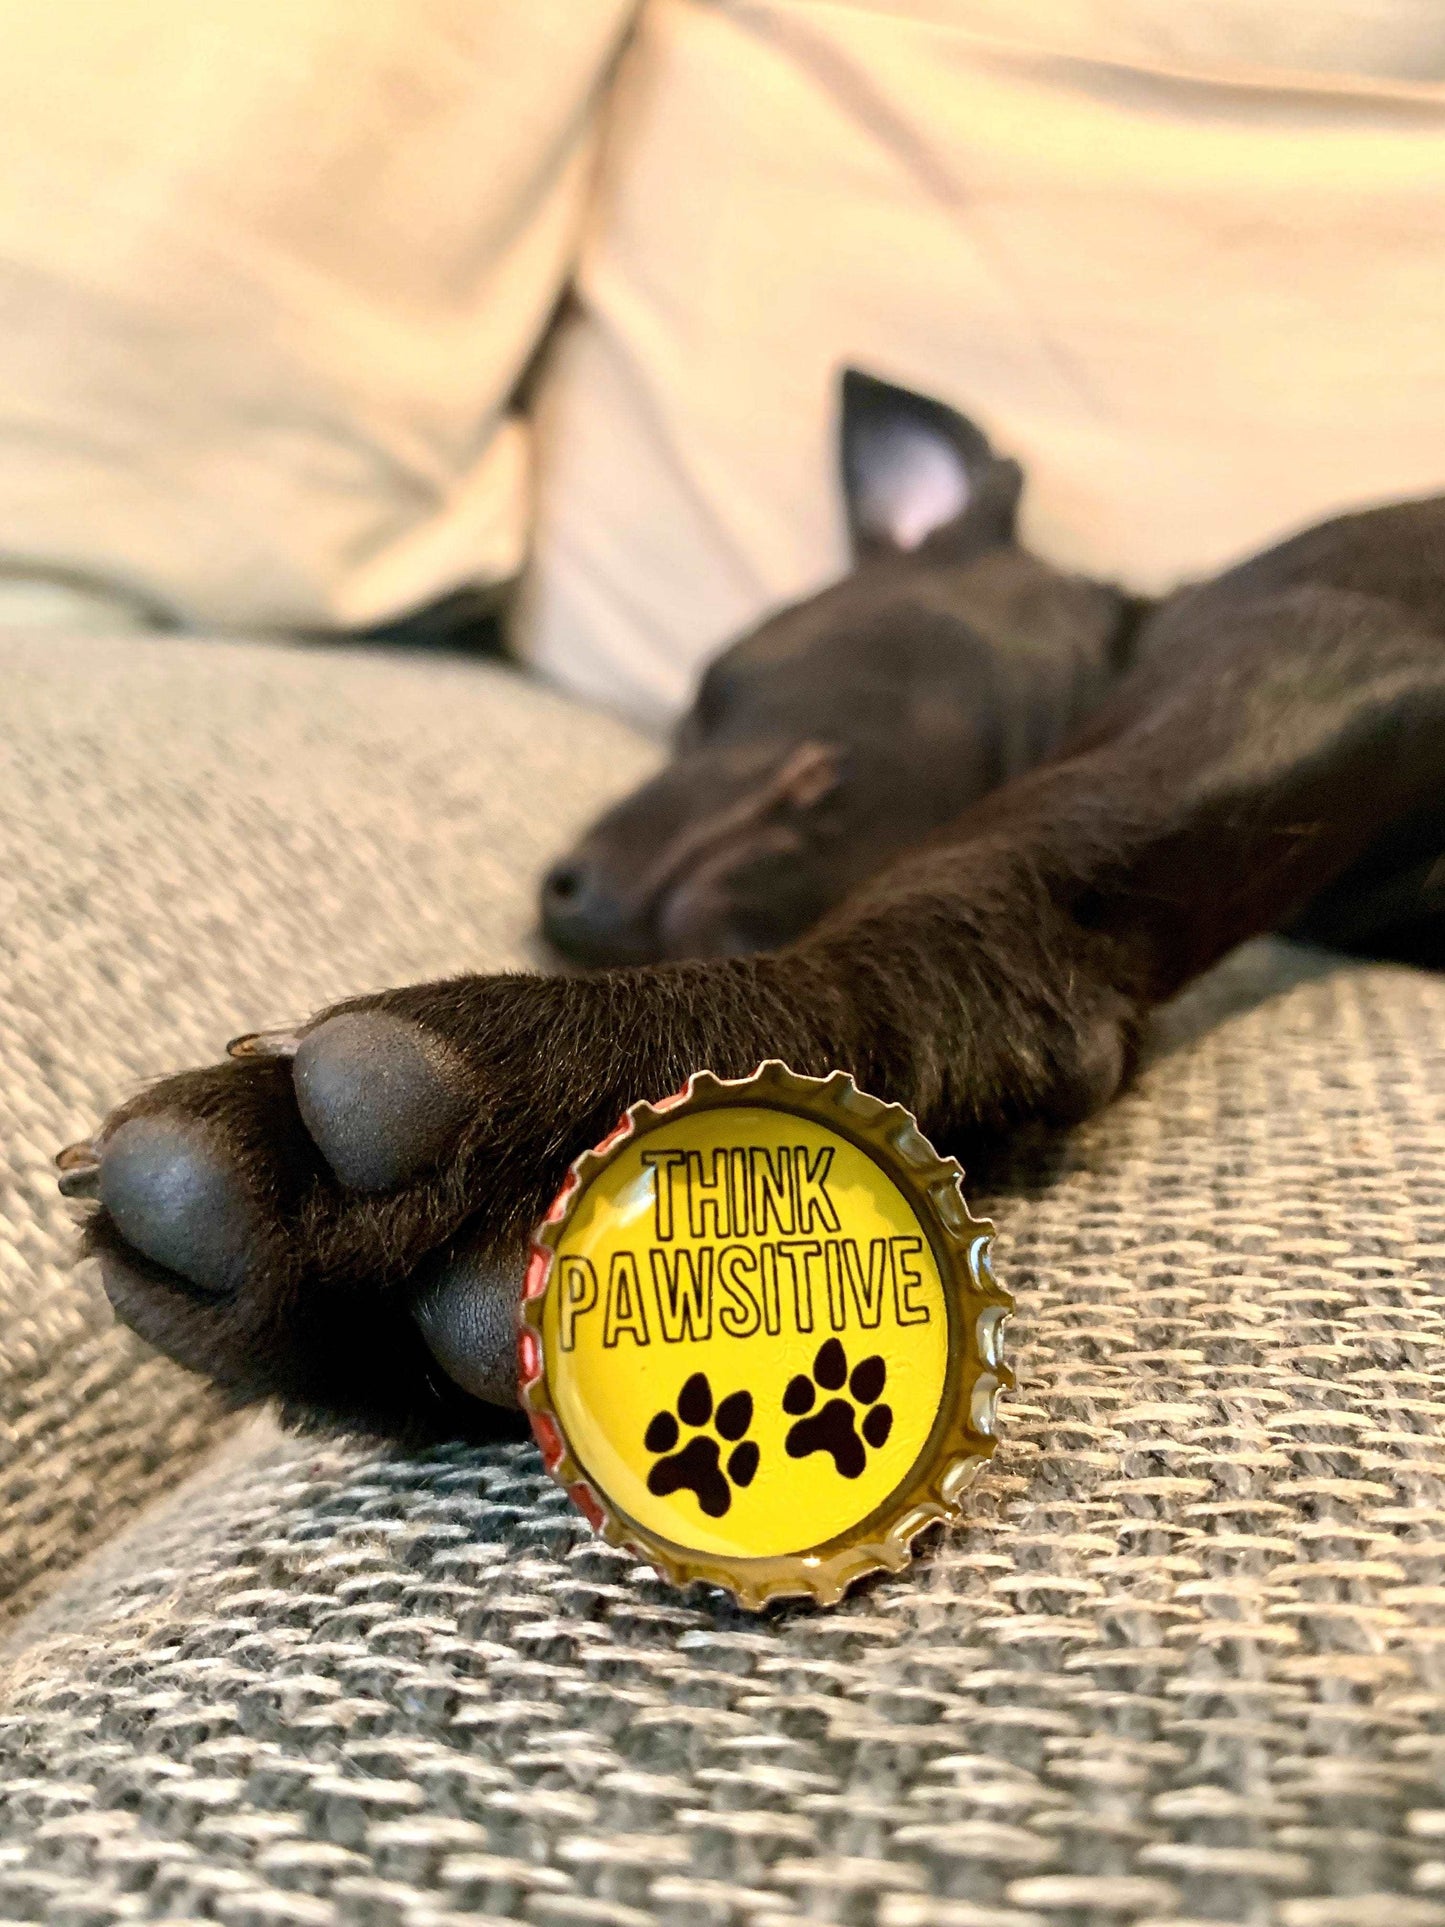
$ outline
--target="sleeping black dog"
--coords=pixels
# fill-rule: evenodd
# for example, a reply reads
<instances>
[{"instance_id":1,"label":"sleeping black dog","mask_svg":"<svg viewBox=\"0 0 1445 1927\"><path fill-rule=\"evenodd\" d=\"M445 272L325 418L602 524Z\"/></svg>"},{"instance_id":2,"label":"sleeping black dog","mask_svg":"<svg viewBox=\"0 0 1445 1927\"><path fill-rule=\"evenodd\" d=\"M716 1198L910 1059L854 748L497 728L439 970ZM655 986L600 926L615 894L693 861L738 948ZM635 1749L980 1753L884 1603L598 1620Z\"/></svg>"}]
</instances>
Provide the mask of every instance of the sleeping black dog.
<instances>
[{"instance_id":1,"label":"sleeping black dog","mask_svg":"<svg viewBox=\"0 0 1445 1927\"><path fill-rule=\"evenodd\" d=\"M422 1436L480 1435L514 1424L514 1321L528 1235L578 1151L605 1136L629 1102L673 1092L696 1067L738 1077L773 1056L808 1074L844 1066L864 1088L912 1108L933 1140L961 1153L1030 1119L1073 1121L1108 1100L1128 1078L1148 1011L1250 934L1283 929L1370 954L1445 962L1445 496L1346 515L1155 605L1054 570L1015 541L1020 470L952 411L857 374L844 381L843 468L857 567L833 588L771 618L711 665L667 770L607 816L544 885L544 928L594 975L469 977L366 997L324 1013L297 1032L238 1039L228 1061L148 1088L60 1160L67 1193L99 1200L87 1233L116 1311L147 1339L245 1399L277 1395L290 1416Z\"/></svg>"}]
</instances>

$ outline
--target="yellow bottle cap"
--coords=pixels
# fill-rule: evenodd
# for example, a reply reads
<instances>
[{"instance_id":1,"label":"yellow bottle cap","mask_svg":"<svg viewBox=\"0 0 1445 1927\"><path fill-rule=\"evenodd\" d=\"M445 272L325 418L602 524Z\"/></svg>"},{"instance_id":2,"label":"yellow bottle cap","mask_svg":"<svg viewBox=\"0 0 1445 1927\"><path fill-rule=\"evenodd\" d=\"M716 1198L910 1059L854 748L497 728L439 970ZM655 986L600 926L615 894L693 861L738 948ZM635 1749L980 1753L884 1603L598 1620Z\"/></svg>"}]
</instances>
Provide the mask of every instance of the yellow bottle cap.
<instances>
[{"instance_id":1,"label":"yellow bottle cap","mask_svg":"<svg viewBox=\"0 0 1445 1927\"><path fill-rule=\"evenodd\" d=\"M994 1449L996 1395L1013 1381L1002 1355L1002 1323L1013 1305L989 1269L992 1226L968 1213L959 1165L934 1151L907 1110L862 1093L843 1071L816 1080L770 1061L741 1081L698 1072L675 1098L634 1105L604 1143L580 1157L537 1233L521 1311L521 1394L548 1469L608 1540L634 1548L675 1584L699 1579L726 1587L748 1608L785 1594L833 1604L862 1573L907 1564L915 1536L932 1521L957 1515L963 1490Z\"/></svg>"}]
</instances>

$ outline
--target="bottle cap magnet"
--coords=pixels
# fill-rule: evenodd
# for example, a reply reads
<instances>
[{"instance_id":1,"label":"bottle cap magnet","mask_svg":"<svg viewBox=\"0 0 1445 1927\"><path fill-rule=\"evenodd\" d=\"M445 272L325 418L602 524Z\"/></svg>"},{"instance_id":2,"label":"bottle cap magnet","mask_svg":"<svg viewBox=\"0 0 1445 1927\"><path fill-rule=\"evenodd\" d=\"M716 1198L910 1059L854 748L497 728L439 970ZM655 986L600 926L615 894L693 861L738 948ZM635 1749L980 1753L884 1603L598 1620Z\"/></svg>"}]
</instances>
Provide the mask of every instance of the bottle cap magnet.
<instances>
[{"instance_id":1,"label":"bottle cap magnet","mask_svg":"<svg viewBox=\"0 0 1445 1927\"><path fill-rule=\"evenodd\" d=\"M815 1080L770 1061L742 1081L697 1072L677 1097L634 1106L604 1143L580 1157L537 1233L521 1311L521 1397L549 1470L607 1539L633 1547L674 1583L702 1580L726 1587L749 1609L775 1596L803 1594L830 1605L863 1573L906 1565L915 1536L932 1521L956 1515L963 1490L994 1448L996 1395L1013 1380L1002 1358L1002 1324L1013 1303L989 1270L990 1224L969 1215L956 1162L938 1156L907 1111L862 1093L843 1071Z\"/></svg>"}]
</instances>

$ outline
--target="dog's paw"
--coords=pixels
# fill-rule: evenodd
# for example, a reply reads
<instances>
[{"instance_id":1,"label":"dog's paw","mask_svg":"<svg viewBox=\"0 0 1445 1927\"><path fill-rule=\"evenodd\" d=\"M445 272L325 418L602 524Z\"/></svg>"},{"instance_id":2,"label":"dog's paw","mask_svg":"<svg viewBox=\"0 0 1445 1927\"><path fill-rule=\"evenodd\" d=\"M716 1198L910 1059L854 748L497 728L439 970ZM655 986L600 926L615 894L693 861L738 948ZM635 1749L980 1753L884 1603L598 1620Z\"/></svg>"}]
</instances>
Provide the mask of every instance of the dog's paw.
<instances>
[{"instance_id":1,"label":"dog's paw","mask_svg":"<svg viewBox=\"0 0 1445 1927\"><path fill-rule=\"evenodd\" d=\"M237 1039L228 1062L166 1080L117 1110L92 1140L60 1155L62 1190L97 1203L87 1234L116 1313L154 1345L247 1400L276 1394L291 1413L411 1435L491 1430L488 1408L515 1405L515 1319L530 1233L580 1150L604 1136L632 1100L664 1095L702 1064L734 1076L750 1070L780 1030L810 1056L787 1011L756 982L760 966L741 962L571 980L528 977L466 979L386 994L337 1008L296 1031Z\"/></svg>"},{"instance_id":2,"label":"dog's paw","mask_svg":"<svg viewBox=\"0 0 1445 1927\"><path fill-rule=\"evenodd\" d=\"M607 1135L631 1102L670 1095L698 1068L740 1078L771 1056L810 1076L844 1068L874 1094L909 1105L934 1141L966 1153L1028 1116L1077 1116L1110 1096L1132 1047L1128 1000L1090 972L1088 944L1041 946L1034 918L962 918L935 889L791 953L609 972L588 978L477 977L395 991L336 1007L295 1031L239 1039L228 1062L161 1082L115 1112L92 1140L61 1155L62 1189L97 1203L87 1234L116 1312L155 1346L246 1400L277 1396L288 1414L413 1436L457 1436L496 1428L498 1409L515 1404L514 1330L530 1235L578 1153Z\"/></svg>"}]
</instances>

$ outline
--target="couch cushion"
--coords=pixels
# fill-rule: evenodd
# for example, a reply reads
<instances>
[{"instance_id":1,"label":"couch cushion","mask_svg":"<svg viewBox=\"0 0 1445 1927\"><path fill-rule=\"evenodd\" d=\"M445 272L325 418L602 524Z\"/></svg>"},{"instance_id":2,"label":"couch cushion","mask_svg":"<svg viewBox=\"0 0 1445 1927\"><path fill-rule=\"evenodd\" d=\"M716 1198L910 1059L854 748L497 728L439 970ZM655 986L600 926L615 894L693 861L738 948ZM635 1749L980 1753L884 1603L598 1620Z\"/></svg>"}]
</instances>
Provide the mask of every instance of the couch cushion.
<instances>
[{"instance_id":1,"label":"couch cushion","mask_svg":"<svg viewBox=\"0 0 1445 1927\"><path fill-rule=\"evenodd\" d=\"M536 874L605 798L642 774L654 752L636 736L494 666L435 656L133 638L0 637L6 743L0 762L0 1202L0 1617L28 1601L120 1516L169 1483L214 1434L219 1408L199 1384L117 1327L93 1277L72 1268L74 1230L49 1159L144 1078L216 1057L228 1036L369 988L469 968L525 964Z\"/></svg>"},{"instance_id":2,"label":"couch cushion","mask_svg":"<svg viewBox=\"0 0 1445 1927\"><path fill-rule=\"evenodd\" d=\"M0 199L0 514L6 574L103 585L149 609L192 624L289 629L371 625L464 584L495 583L516 571L526 531L529 445L523 425L502 413L566 278L590 181L596 107L634 0L297 0L264 6L255 0L79 0L53 9L0 0L0 122L5 128L5 193Z\"/></svg>"},{"instance_id":3,"label":"couch cushion","mask_svg":"<svg viewBox=\"0 0 1445 1927\"><path fill-rule=\"evenodd\" d=\"M1445 51L1436 10L1418 0L1317 0L1306 7L1234 0L650 0L616 103L606 180L579 273L580 312L544 382L537 557L518 627L522 648L571 685L658 715L682 703L702 658L768 606L819 586L845 560L834 447L837 371L850 361L969 411L1026 469L1025 530L1048 557L1152 591L1224 563L1340 506L1445 487L1439 396L1445 380Z\"/></svg>"},{"instance_id":4,"label":"couch cushion","mask_svg":"<svg viewBox=\"0 0 1445 1927\"><path fill-rule=\"evenodd\" d=\"M526 1444L402 1456L254 1437L224 1474L149 1521L14 1648L0 1716L0 1916L99 1926L147 1915L243 1923L426 1927L519 1918L550 1927L770 1927L805 1919L896 1927L1093 1927L1103 1922L1272 1922L1277 1927L1440 1927L1445 1533L1445 980L1264 944L1242 953L1169 1014L1139 1087L1072 1139L1033 1147L994 1194L1000 1275L1020 1296L1010 1347L1020 1378L999 1455L971 1491L969 1523L832 1614L784 1608L748 1618L706 1591L674 1594L588 1533Z\"/></svg>"}]
</instances>

